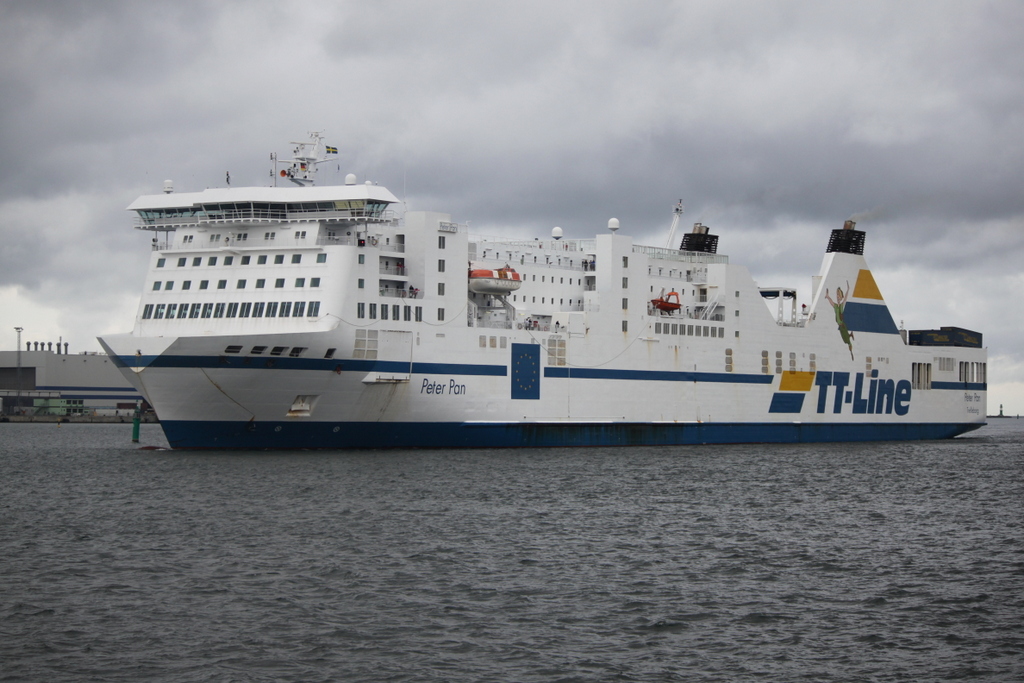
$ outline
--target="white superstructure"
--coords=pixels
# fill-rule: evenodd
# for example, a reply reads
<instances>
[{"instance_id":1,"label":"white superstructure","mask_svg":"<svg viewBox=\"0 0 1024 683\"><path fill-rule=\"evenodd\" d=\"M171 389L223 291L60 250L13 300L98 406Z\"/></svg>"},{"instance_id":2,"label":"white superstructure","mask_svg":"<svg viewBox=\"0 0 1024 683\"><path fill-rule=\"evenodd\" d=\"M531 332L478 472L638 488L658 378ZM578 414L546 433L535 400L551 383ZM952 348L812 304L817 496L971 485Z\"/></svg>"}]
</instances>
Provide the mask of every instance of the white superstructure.
<instances>
[{"instance_id":1,"label":"white superstructure","mask_svg":"<svg viewBox=\"0 0 1024 683\"><path fill-rule=\"evenodd\" d=\"M614 220L592 239L511 240L475 237L447 214L411 210L399 216L397 198L384 188L347 177L345 186L312 187L317 162L333 151L315 134L276 175L293 186L228 188L144 196L132 203L137 227L156 234L145 289L132 332L100 340L159 414L172 447L294 448L445 447L905 439L955 436L985 422L986 358L979 334L954 328L908 333L897 329L862 254L865 234L849 223L834 234L805 306L798 310L795 287L759 288L744 267L730 264L707 227L697 224L678 249L635 245Z\"/></svg>"}]
</instances>

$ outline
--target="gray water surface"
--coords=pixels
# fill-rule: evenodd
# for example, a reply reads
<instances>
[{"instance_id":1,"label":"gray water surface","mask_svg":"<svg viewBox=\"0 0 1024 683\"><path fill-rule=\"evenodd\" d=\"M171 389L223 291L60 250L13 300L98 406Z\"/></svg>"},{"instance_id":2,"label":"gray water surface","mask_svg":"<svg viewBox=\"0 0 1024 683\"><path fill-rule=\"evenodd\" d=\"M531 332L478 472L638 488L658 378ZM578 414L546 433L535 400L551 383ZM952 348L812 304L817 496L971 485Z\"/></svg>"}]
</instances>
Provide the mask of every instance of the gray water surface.
<instances>
[{"instance_id":1,"label":"gray water surface","mask_svg":"<svg viewBox=\"0 0 1024 683\"><path fill-rule=\"evenodd\" d=\"M442 451L218 453L141 450L130 442L131 425L0 424L0 681L1024 681L1024 422L1011 418L951 441L902 443ZM143 445L166 445L158 426L143 426Z\"/></svg>"}]
</instances>

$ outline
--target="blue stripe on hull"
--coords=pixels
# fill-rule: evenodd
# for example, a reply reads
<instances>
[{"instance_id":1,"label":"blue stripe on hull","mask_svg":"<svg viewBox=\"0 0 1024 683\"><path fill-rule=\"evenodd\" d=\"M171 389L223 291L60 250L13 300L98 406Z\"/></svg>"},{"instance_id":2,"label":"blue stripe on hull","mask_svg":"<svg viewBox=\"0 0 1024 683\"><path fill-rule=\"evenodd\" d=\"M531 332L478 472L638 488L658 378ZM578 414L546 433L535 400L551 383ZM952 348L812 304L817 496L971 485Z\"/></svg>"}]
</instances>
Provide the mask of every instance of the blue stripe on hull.
<instances>
[{"instance_id":1,"label":"blue stripe on hull","mask_svg":"<svg viewBox=\"0 0 1024 683\"><path fill-rule=\"evenodd\" d=\"M183 421L163 421L162 425L171 447L198 449L311 449L476 448L683 445L747 443L793 443L913 440L950 438L978 428L980 423L811 424L807 423L503 423L390 423L270 422L266 423Z\"/></svg>"}]
</instances>

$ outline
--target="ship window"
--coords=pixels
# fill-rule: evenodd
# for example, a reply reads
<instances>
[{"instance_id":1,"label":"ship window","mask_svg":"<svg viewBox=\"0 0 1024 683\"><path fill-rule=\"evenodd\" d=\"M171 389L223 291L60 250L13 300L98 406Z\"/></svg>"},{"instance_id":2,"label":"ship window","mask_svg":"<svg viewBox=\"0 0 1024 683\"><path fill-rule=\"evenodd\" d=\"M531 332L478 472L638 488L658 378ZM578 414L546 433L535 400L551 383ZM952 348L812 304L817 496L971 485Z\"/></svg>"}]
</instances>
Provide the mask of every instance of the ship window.
<instances>
[{"instance_id":1,"label":"ship window","mask_svg":"<svg viewBox=\"0 0 1024 683\"><path fill-rule=\"evenodd\" d=\"M153 284L153 288L152 286L153 291L159 291L161 287L161 282L156 280Z\"/></svg>"},{"instance_id":2,"label":"ship window","mask_svg":"<svg viewBox=\"0 0 1024 683\"><path fill-rule=\"evenodd\" d=\"M224 259L224 264L225 266L229 266L233 264L233 257L231 256L226 256Z\"/></svg>"},{"instance_id":3,"label":"ship window","mask_svg":"<svg viewBox=\"0 0 1024 683\"><path fill-rule=\"evenodd\" d=\"M301 261L301 254L293 254L291 258L291 263L294 264L299 264ZM304 233L303 236L304 238Z\"/></svg>"},{"instance_id":4,"label":"ship window","mask_svg":"<svg viewBox=\"0 0 1024 683\"><path fill-rule=\"evenodd\" d=\"M305 313L305 304L304 300L299 302L295 302L294 304L292 317L303 317Z\"/></svg>"},{"instance_id":5,"label":"ship window","mask_svg":"<svg viewBox=\"0 0 1024 683\"><path fill-rule=\"evenodd\" d=\"M156 267L159 268L163 268L166 262L166 258L160 258L157 260Z\"/></svg>"},{"instance_id":6,"label":"ship window","mask_svg":"<svg viewBox=\"0 0 1024 683\"><path fill-rule=\"evenodd\" d=\"M622 260L622 264L623 268L628 268L628 257L623 255Z\"/></svg>"},{"instance_id":7,"label":"ship window","mask_svg":"<svg viewBox=\"0 0 1024 683\"><path fill-rule=\"evenodd\" d=\"M369 303L369 319L377 319L377 304L373 303Z\"/></svg>"},{"instance_id":8,"label":"ship window","mask_svg":"<svg viewBox=\"0 0 1024 683\"><path fill-rule=\"evenodd\" d=\"M207 303L203 305L201 316L203 318L211 318L213 313L213 303Z\"/></svg>"},{"instance_id":9,"label":"ship window","mask_svg":"<svg viewBox=\"0 0 1024 683\"><path fill-rule=\"evenodd\" d=\"M217 303L215 306L213 316L215 318L220 318L224 317L225 309L225 303Z\"/></svg>"},{"instance_id":10,"label":"ship window","mask_svg":"<svg viewBox=\"0 0 1024 683\"><path fill-rule=\"evenodd\" d=\"M307 312L307 317L318 317L319 313L320 301L310 301Z\"/></svg>"},{"instance_id":11,"label":"ship window","mask_svg":"<svg viewBox=\"0 0 1024 683\"><path fill-rule=\"evenodd\" d=\"M411 321L411 306L403 306L403 321Z\"/></svg>"},{"instance_id":12,"label":"ship window","mask_svg":"<svg viewBox=\"0 0 1024 683\"><path fill-rule=\"evenodd\" d=\"M365 303L359 302L357 305L357 318L365 318Z\"/></svg>"},{"instance_id":13,"label":"ship window","mask_svg":"<svg viewBox=\"0 0 1024 683\"><path fill-rule=\"evenodd\" d=\"M155 309L154 318L157 319L163 319L164 315L166 304L158 304Z\"/></svg>"},{"instance_id":14,"label":"ship window","mask_svg":"<svg viewBox=\"0 0 1024 683\"><path fill-rule=\"evenodd\" d=\"M444 308L438 308L437 311L437 319L439 322L444 321L445 317L445 312Z\"/></svg>"},{"instance_id":15,"label":"ship window","mask_svg":"<svg viewBox=\"0 0 1024 683\"><path fill-rule=\"evenodd\" d=\"M277 317L278 303L276 302L268 302L266 306L266 318L272 318Z\"/></svg>"},{"instance_id":16,"label":"ship window","mask_svg":"<svg viewBox=\"0 0 1024 683\"><path fill-rule=\"evenodd\" d=\"M415 322L422 322L423 318L422 313L422 306L415 306Z\"/></svg>"},{"instance_id":17,"label":"ship window","mask_svg":"<svg viewBox=\"0 0 1024 683\"><path fill-rule=\"evenodd\" d=\"M325 359L329 359L333 358L335 353L336 353L336 348L329 348L325 353L324 357Z\"/></svg>"},{"instance_id":18,"label":"ship window","mask_svg":"<svg viewBox=\"0 0 1024 683\"><path fill-rule=\"evenodd\" d=\"M289 357L298 357L302 355L307 349L307 347L293 347L289 353Z\"/></svg>"},{"instance_id":19,"label":"ship window","mask_svg":"<svg viewBox=\"0 0 1024 683\"><path fill-rule=\"evenodd\" d=\"M284 286L285 281L283 278L279 278L275 280L275 288L283 288Z\"/></svg>"},{"instance_id":20,"label":"ship window","mask_svg":"<svg viewBox=\"0 0 1024 683\"><path fill-rule=\"evenodd\" d=\"M258 255L258 264L262 265L267 263L267 255Z\"/></svg>"},{"instance_id":21,"label":"ship window","mask_svg":"<svg viewBox=\"0 0 1024 683\"><path fill-rule=\"evenodd\" d=\"M485 335L480 335L479 338L479 344L480 348L486 348L487 342L487 336Z\"/></svg>"},{"instance_id":22,"label":"ship window","mask_svg":"<svg viewBox=\"0 0 1024 683\"><path fill-rule=\"evenodd\" d=\"M252 306L252 302L243 302L240 307L239 314L239 318L246 318L250 317L251 310Z\"/></svg>"},{"instance_id":23,"label":"ship window","mask_svg":"<svg viewBox=\"0 0 1024 683\"><path fill-rule=\"evenodd\" d=\"M252 317L257 318L262 318L264 314L265 302L256 302L253 306L253 312Z\"/></svg>"},{"instance_id":24,"label":"ship window","mask_svg":"<svg viewBox=\"0 0 1024 683\"><path fill-rule=\"evenodd\" d=\"M445 283L438 283L438 295L442 297L445 293Z\"/></svg>"},{"instance_id":25,"label":"ship window","mask_svg":"<svg viewBox=\"0 0 1024 683\"><path fill-rule=\"evenodd\" d=\"M295 282L295 287L298 288L304 287L305 283L305 278L297 278Z\"/></svg>"},{"instance_id":26,"label":"ship window","mask_svg":"<svg viewBox=\"0 0 1024 683\"><path fill-rule=\"evenodd\" d=\"M289 347L283 346L275 346L270 350L270 355L275 356L279 356Z\"/></svg>"},{"instance_id":27,"label":"ship window","mask_svg":"<svg viewBox=\"0 0 1024 683\"><path fill-rule=\"evenodd\" d=\"M215 266L217 263L218 258L214 256L215 257L209 257L208 260L207 265L210 266Z\"/></svg>"},{"instance_id":28,"label":"ship window","mask_svg":"<svg viewBox=\"0 0 1024 683\"><path fill-rule=\"evenodd\" d=\"M446 245L446 240L445 236L438 236L438 249L445 249Z\"/></svg>"},{"instance_id":29,"label":"ship window","mask_svg":"<svg viewBox=\"0 0 1024 683\"><path fill-rule=\"evenodd\" d=\"M357 288L361 288L360 289L364 288L365 284L365 280L361 278L357 280Z\"/></svg>"},{"instance_id":30,"label":"ship window","mask_svg":"<svg viewBox=\"0 0 1024 683\"><path fill-rule=\"evenodd\" d=\"M144 306L142 315L142 319L148 319L152 317L154 306L153 304L148 304Z\"/></svg>"},{"instance_id":31,"label":"ship window","mask_svg":"<svg viewBox=\"0 0 1024 683\"><path fill-rule=\"evenodd\" d=\"M497 339L495 336L491 336L489 339L490 348L497 348Z\"/></svg>"},{"instance_id":32,"label":"ship window","mask_svg":"<svg viewBox=\"0 0 1024 683\"><path fill-rule=\"evenodd\" d=\"M190 308L189 317L191 319L199 318L200 314L201 304L197 303L193 303Z\"/></svg>"},{"instance_id":33,"label":"ship window","mask_svg":"<svg viewBox=\"0 0 1024 683\"><path fill-rule=\"evenodd\" d=\"M677 324L671 324L671 332L669 332L673 335L677 335L679 334L678 329L679 325Z\"/></svg>"},{"instance_id":34,"label":"ship window","mask_svg":"<svg viewBox=\"0 0 1024 683\"><path fill-rule=\"evenodd\" d=\"M504 349L507 348L507 337L502 336L500 339L500 348Z\"/></svg>"},{"instance_id":35,"label":"ship window","mask_svg":"<svg viewBox=\"0 0 1024 683\"><path fill-rule=\"evenodd\" d=\"M623 298L622 301L622 309L627 311L628 307L628 298Z\"/></svg>"},{"instance_id":36,"label":"ship window","mask_svg":"<svg viewBox=\"0 0 1024 683\"><path fill-rule=\"evenodd\" d=\"M270 241L274 240L276 236L276 232L266 232L264 238L266 241Z\"/></svg>"},{"instance_id":37,"label":"ship window","mask_svg":"<svg viewBox=\"0 0 1024 683\"><path fill-rule=\"evenodd\" d=\"M310 286L314 288L319 287L320 285L320 278L311 278L310 282Z\"/></svg>"},{"instance_id":38,"label":"ship window","mask_svg":"<svg viewBox=\"0 0 1024 683\"><path fill-rule=\"evenodd\" d=\"M292 305L291 302L280 302L280 310L279 317L283 318L290 317Z\"/></svg>"},{"instance_id":39,"label":"ship window","mask_svg":"<svg viewBox=\"0 0 1024 683\"><path fill-rule=\"evenodd\" d=\"M239 279L236 284L236 288L239 289L245 289L246 285L246 280L244 279Z\"/></svg>"},{"instance_id":40,"label":"ship window","mask_svg":"<svg viewBox=\"0 0 1024 683\"><path fill-rule=\"evenodd\" d=\"M623 319L622 324L622 331L627 333L628 329L628 321Z\"/></svg>"},{"instance_id":41,"label":"ship window","mask_svg":"<svg viewBox=\"0 0 1024 683\"><path fill-rule=\"evenodd\" d=\"M187 264L187 259L183 257L178 259L177 264L178 267L183 267Z\"/></svg>"},{"instance_id":42,"label":"ship window","mask_svg":"<svg viewBox=\"0 0 1024 683\"><path fill-rule=\"evenodd\" d=\"M381 320L388 320L389 316L389 308L387 304L381 304Z\"/></svg>"},{"instance_id":43,"label":"ship window","mask_svg":"<svg viewBox=\"0 0 1024 683\"><path fill-rule=\"evenodd\" d=\"M180 305L177 317L179 319L184 319L188 317L189 304L185 303L180 304Z\"/></svg>"},{"instance_id":44,"label":"ship window","mask_svg":"<svg viewBox=\"0 0 1024 683\"><path fill-rule=\"evenodd\" d=\"M360 264L361 265L365 263L365 254L359 254L358 257L358 264Z\"/></svg>"},{"instance_id":45,"label":"ship window","mask_svg":"<svg viewBox=\"0 0 1024 683\"><path fill-rule=\"evenodd\" d=\"M202 257L195 257L194 256L192 265L195 267L201 266L202 261Z\"/></svg>"},{"instance_id":46,"label":"ship window","mask_svg":"<svg viewBox=\"0 0 1024 683\"><path fill-rule=\"evenodd\" d=\"M255 287L258 288L264 288L265 286L265 279L257 279L256 282Z\"/></svg>"},{"instance_id":47,"label":"ship window","mask_svg":"<svg viewBox=\"0 0 1024 683\"><path fill-rule=\"evenodd\" d=\"M622 280L622 288L624 289L628 289L628 277L623 277Z\"/></svg>"},{"instance_id":48,"label":"ship window","mask_svg":"<svg viewBox=\"0 0 1024 683\"><path fill-rule=\"evenodd\" d=\"M249 265L250 263L251 257L247 255L246 256L242 256L240 262L241 265Z\"/></svg>"},{"instance_id":49,"label":"ship window","mask_svg":"<svg viewBox=\"0 0 1024 683\"><path fill-rule=\"evenodd\" d=\"M284 262L284 255L282 254L276 254L274 260L274 264L283 264Z\"/></svg>"},{"instance_id":50,"label":"ship window","mask_svg":"<svg viewBox=\"0 0 1024 683\"><path fill-rule=\"evenodd\" d=\"M226 289L227 281L225 280L219 280L218 282L217 289Z\"/></svg>"},{"instance_id":51,"label":"ship window","mask_svg":"<svg viewBox=\"0 0 1024 683\"><path fill-rule=\"evenodd\" d=\"M318 254L317 255L317 263L325 263L327 258L327 254L325 253L320 253Z\"/></svg>"},{"instance_id":52,"label":"ship window","mask_svg":"<svg viewBox=\"0 0 1024 683\"><path fill-rule=\"evenodd\" d=\"M261 355L266 350L267 346L253 346L249 354L256 355Z\"/></svg>"},{"instance_id":53,"label":"ship window","mask_svg":"<svg viewBox=\"0 0 1024 683\"><path fill-rule=\"evenodd\" d=\"M242 349L242 345L230 345L225 348L224 353L229 354L236 354L240 353Z\"/></svg>"},{"instance_id":54,"label":"ship window","mask_svg":"<svg viewBox=\"0 0 1024 683\"><path fill-rule=\"evenodd\" d=\"M221 236L220 234L214 234L210 236L210 239L211 243L219 241L219 240Z\"/></svg>"},{"instance_id":55,"label":"ship window","mask_svg":"<svg viewBox=\"0 0 1024 683\"><path fill-rule=\"evenodd\" d=\"M166 316L167 319L172 319L176 317L177 304L172 303L167 305L167 309Z\"/></svg>"},{"instance_id":56,"label":"ship window","mask_svg":"<svg viewBox=\"0 0 1024 683\"><path fill-rule=\"evenodd\" d=\"M237 317L238 309L239 305L238 302L232 302L227 305L226 318L233 318Z\"/></svg>"},{"instance_id":57,"label":"ship window","mask_svg":"<svg viewBox=\"0 0 1024 683\"><path fill-rule=\"evenodd\" d=\"M438 272L445 272L445 260L443 259L439 259L438 262Z\"/></svg>"},{"instance_id":58,"label":"ship window","mask_svg":"<svg viewBox=\"0 0 1024 683\"><path fill-rule=\"evenodd\" d=\"M173 289L174 282L172 281L166 281L164 285L164 290L168 291Z\"/></svg>"},{"instance_id":59,"label":"ship window","mask_svg":"<svg viewBox=\"0 0 1024 683\"><path fill-rule=\"evenodd\" d=\"M203 280L201 281L200 282L200 290L204 290L208 289L209 284L209 280Z\"/></svg>"}]
</instances>

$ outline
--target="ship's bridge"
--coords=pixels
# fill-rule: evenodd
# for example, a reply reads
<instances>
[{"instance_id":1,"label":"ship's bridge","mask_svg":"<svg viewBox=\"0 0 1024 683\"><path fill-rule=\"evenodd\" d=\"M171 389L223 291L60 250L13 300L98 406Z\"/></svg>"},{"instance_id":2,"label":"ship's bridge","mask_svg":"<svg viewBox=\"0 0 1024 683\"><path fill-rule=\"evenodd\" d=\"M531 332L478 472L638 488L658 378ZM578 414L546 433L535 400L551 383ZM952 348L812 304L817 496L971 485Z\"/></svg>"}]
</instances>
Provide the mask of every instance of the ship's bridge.
<instances>
[{"instance_id":1,"label":"ship's bridge","mask_svg":"<svg viewBox=\"0 0 1024 683\"><path fill-rule=\"evenodd\" d=\"M192 193L168 193L141 196L126 209L137 212L133 227L144 230L163 231L203 225L234 224L243 226L267 223L320 223L331 224L391 222L395 217L394 211L388 208L399 200L386 188L375 185L348 185L344 186L289 188L221 188Z\"/></svg>"}]
</instances>

